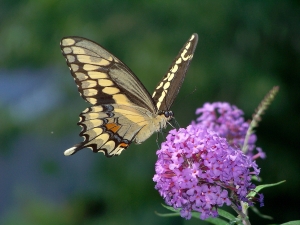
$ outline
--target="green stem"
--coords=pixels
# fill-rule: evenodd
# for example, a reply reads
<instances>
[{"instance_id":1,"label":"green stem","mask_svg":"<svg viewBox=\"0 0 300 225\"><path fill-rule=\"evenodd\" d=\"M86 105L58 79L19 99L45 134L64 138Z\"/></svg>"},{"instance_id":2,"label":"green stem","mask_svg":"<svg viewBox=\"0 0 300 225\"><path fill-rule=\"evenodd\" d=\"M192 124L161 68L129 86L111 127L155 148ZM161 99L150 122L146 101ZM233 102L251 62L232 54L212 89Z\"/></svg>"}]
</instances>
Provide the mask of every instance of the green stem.
<instances>
[{"instance_id":1,"label":"green stem","mask_svg":"<svg viewBox=\"0 0 300 225\"><path fill-rule=\"evenodd\" d=\"M247 215L243 212L238 210L238 209L233 203L231 206L237 213L242 220L243 224L246 225L251 225L250 221L249 220ZM242 207L244 210L243 204Z\"/></svg>"}]
</instances>

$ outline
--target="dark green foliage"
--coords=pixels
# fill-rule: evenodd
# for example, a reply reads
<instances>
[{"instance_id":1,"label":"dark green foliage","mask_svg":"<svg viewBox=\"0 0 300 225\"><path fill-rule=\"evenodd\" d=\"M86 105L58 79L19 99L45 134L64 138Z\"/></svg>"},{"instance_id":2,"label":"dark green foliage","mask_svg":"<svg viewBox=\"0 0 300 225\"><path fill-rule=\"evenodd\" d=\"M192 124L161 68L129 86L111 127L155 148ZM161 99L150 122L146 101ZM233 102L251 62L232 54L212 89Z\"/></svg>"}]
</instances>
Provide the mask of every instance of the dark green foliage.
<instances>
[{"instance_id":1,"label":"dark green foliage","mask_svg":"<svg viewBox=\"0 0 300 225\"><path fill-rule=\"evenodd\" d=\"M264 183L273 183L283 180L288 181L284 184L265 191L265 205L259 212L275 217L273 222L263 220L250 213L252 224L280 223L299 219L298 207L300 182L299 151L300 97L299 93L300 75L300 6L298 1L145 1L81 1L77 0L55 1L11 1L5 0L0 3L0 133L1 137L0 164L1 201L0 208L0 224L198 224L197 220L185 221L179 219L158 217L153 211L160 211L162 200L154 187L153 176L157 145L155 135L140 146L132 145L119 157L109 159L100 154L94 154L88 149L66 158L63 151L80 141L78 134L81 130L76 124L81 110L88 106L80 97L60 50L59 42L63 36L75 35L88 38L102 45L128 65L141 80L151 93L188 37L193 33L199 33L198 46L181 90L172 108L180 125L185 126L195 119L194 111L205 102L226 101L236 105L246 113L246 118L250 119L256 107L270 89L278 85L281 89L255 129L258 137L258 145L267 153L267 159L258 161ZM10 79L23 76L23 72L28 75L28 82L9 83ZM159 142L163 139L160 134ZM27 85L31 88L23 89Z\"/></svg>"}]
</instances>

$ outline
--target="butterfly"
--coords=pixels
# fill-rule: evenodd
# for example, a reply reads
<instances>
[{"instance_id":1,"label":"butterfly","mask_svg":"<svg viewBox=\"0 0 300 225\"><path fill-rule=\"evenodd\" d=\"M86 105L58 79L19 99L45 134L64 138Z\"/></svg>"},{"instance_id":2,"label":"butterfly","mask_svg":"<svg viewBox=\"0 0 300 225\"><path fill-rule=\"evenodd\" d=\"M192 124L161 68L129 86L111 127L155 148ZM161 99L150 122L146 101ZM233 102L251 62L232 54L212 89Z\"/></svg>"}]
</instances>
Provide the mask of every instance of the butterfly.
<instances>
[{"instance_id":1,"label":"butterfly","mask_svg":"<svg viewBox=\"0 0 300 225\"><path fill-rule=\"evenodd\" d=\"M85 140L64 151L65 156L71 155L84 148L89 148L94 152L102 152L108 157L118 155L133 142L137 143L141 143L147 139L155 132L157 132L166 127L169 120L173 118L173 113L169 109L177 95L184 79L197 44L198 38L198 34L193 34L184 45L172 63L168 71L156 88L152 96L137 77L125 64L104 48L98 44L85 38L73 36L63 38L60 43L62 53L65 58L77 86L80 94L85 101L89 102L92 106L84 110L80 115L80 119L78 124L82 129L80 134Z\"/></svg>"}]
</instances>

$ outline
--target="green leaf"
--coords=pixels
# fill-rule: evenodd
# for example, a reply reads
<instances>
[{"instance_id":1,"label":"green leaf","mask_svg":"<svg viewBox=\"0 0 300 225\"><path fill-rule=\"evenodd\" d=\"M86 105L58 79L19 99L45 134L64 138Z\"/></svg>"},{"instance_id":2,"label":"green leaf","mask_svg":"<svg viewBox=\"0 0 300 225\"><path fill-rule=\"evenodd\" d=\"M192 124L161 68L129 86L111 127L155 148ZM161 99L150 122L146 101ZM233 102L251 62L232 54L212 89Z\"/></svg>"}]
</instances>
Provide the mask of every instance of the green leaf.
<instances>
[{"instance_id":1,"label":"green leaf","mask_svg":"<svg viewBox=\"0 0 300 225\"><path fill-rule=\"evenodd\" d=\"M248 194L248 197L254 197L258 192L264 188L275 186L279 185L287 181L284 180L273 184L266 184L257 186L255 189Z\"/></svg>"},{"instance_id":2,"label":"green leaf","mask_svg":"<svg viewBox=\"0 0 300 225\"><path fill-rule=\"evenodd\" d=\"M218 211L219 215L231 221L231 220L235 220L237 218L228 212L221 209L218 209Z\"/></svg>"},{"instance_id":3,"label":"green leaf","mask_svg":"<svg viewBox=\"0 0 300 225\"><path fill-rule=\"evenodd\" d=\"M253 181L262 182L262 178L257 176L251 176L251 180Z\"/></svg>"},{"instance_id":4,"label":"green leaf","mask_svg":"<svg viewBox=\"0 0 300 225\"><path fill-rule=\"evenodd\" d=\"M291 221L286 223L280 224L283 225L299 225L300 224L300 220L296 220L298 221Z\"/></svg>"},{"instance_id":5,"label":"green leaf","mask_svg":"<svg viewBox=\"0 0 300 225\"><path fill-rule=\"evenodd\" d=\"M229 223L224 220L220 218L209 218L204 221L208 222L212 224L219 225L229 225ZM200 217L201 213L197 212L192 212L192 216L193 218L200 219Z\"/></svg>"},{"instance_id":6,"label":"green leaf","mask_svg":"<svg viewBox=\"0 0 300 225\"><path fill-rule=\"evenodd\" d=\"M274 219L273 218L273 217L266 215L265 215L261 213L260 212L256 207L252 206L250 207L252 211L262 218L270 220Z\"/></svg>"},{"instance_id":7,"label":"green leaf","mask_svg":"<svg viewBox=\"0 0 300 225\"><path fill-rule=\"evenodd\" d=\"M163 204L162 205L163 207L171 211L176 212L174 213L163 214L155 212L158 215L164 217L169 217L180 216L180 210L178 209L174 209L173 207L167 206ZM219 225L228 225L230 224L226 221L220 218L209 218L204 221L206 221L212 224ZM234 216L226 211L219 209L218 208L218 212L220 216L225 218L229 220L230 221L232 221L236 219ZM201 219L200 218L201 213L197 212L192 212L192 217L197 219Z\"/></svg>"},{"instance_id":8,"label":"green leaf","mask_svg":"<svg viewBox=\"0 0 300 225\"><path fill-rule=\"evenodd\" d=\"M157 216L166 217L173 217L180 216L180 213L159 213L155 211L155 214L159 215Z\"/></svg>"},{"instance_id":9,"label":"green leaf","mask_svg":"<svg viewBox=\"0 0 300 225\"><path fill-rule=\"evenodd\" d=\"M175 209L172 207L162 204L163 207L171 211L176 212L180 212L180 210L179 209Z\"/></svg>"},{"instance_id":10,"label":"green leaf","mask_svg":"<svg viewBox=\"0 0 300 225\"><path fill-rule=\"evenodd\" d=\"M291 221L286 223L280 224L268 224L271 225L299 225L300 224L300 220L296 220L298 221Z\"/></svg>"}]
</instances>

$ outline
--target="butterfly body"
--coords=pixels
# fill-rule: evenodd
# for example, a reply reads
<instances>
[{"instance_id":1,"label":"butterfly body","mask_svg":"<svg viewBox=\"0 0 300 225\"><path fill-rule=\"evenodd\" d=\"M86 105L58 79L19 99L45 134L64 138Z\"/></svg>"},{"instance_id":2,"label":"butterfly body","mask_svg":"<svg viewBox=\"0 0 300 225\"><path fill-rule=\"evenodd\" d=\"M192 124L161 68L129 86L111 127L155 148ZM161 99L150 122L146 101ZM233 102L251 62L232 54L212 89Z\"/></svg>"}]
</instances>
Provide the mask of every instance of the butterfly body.
<instances>
[{"instance_id":1,"label":"butterfly body","mask_svg":"<svg viewBox=\"0 0 300 225\"><path fill-rule=\"evenodd\" d=\"M92 149L95 152L102 152L109 157L114 155L118 155L133 142L137 143L141 143L147 139L155 132L157 132L166 127L167 123L172 117L173 113L169 109L177 94L184 78L188 66L197 43L197 36L195 33L180 51L167 73L159 84L151 97L149 93L144 86L127 66L101 46L87 39L78 37L67 37L62 39L61 44L62 53L65 57L80 94L85 100L93 105L82 112L78 124L83 128L80 134L84 139L84 141L65 151L64 155L71 155L80 150L87 147Z\"/></svg>"}]
</instances>

